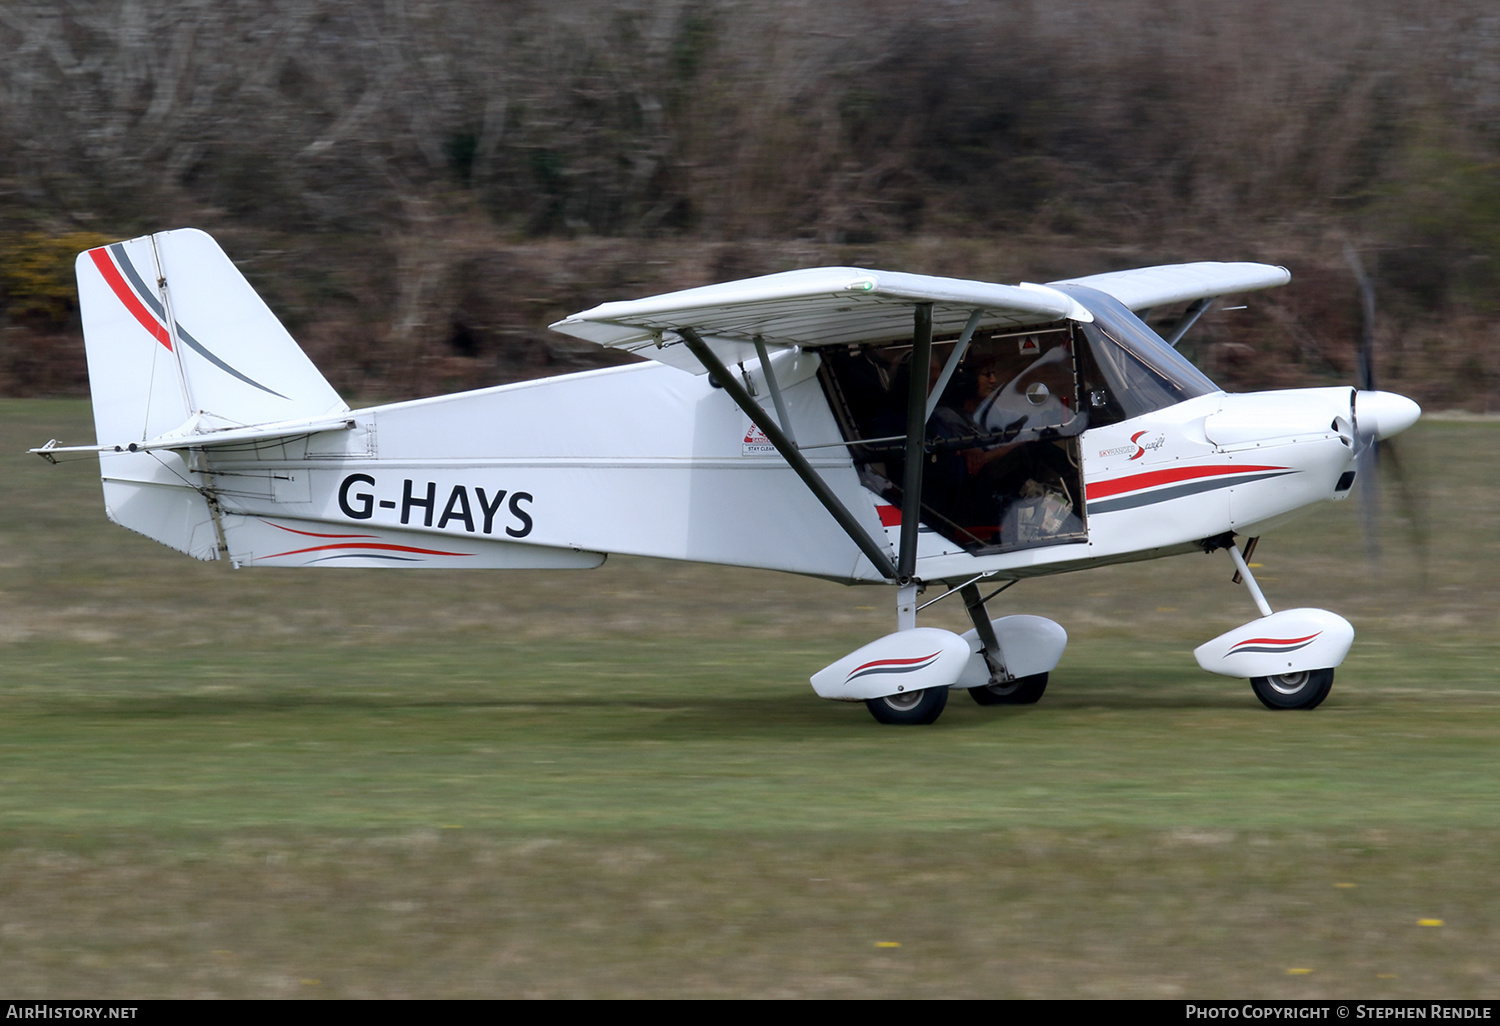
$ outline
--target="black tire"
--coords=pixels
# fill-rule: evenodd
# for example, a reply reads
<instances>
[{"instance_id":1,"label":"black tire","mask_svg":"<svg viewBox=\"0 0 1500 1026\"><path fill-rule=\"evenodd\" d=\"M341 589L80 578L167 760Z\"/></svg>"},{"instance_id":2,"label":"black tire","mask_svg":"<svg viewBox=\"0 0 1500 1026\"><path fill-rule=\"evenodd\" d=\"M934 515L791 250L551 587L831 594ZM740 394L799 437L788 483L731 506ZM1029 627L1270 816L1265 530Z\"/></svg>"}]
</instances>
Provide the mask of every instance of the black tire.
<instances>
[{"instance_id":1,"label":"black tire","mask_svg":"<svg viewBox=\"0 0 1500 1026\"><path fill-rule=\"evenodd\" d=\"M1333 683L1334 673L1332 667L1273 676L1252 678L1251 684L1256 696L1263 705L1274 710L1316 708L1327 696Z\"/></svg>"},{"instance_id":2,"label":"black tire","mask_svg":"<svg viewBox=\"0 0 1500 1026\"><path fill-rule=\"evenodd\" d=\"M882 724L901 725L923 725L930 724L937 720L946 705L949 688L937 687L922 690L910 691L866 701L867 707L874 718Z\"/></svg>"},{"instance_id":3,"label":"black tire","mask_svg":"<svg viewBox=\"0 0 1500 1026\"><path fill-rule=\"evenodd\" d=\"M966 689L974 701L984 706L1034 704L1042 697L1048 682L1048 673L1043 673L1015 679L1004 684L993 684Z\"/></svg>"}]
</instances>

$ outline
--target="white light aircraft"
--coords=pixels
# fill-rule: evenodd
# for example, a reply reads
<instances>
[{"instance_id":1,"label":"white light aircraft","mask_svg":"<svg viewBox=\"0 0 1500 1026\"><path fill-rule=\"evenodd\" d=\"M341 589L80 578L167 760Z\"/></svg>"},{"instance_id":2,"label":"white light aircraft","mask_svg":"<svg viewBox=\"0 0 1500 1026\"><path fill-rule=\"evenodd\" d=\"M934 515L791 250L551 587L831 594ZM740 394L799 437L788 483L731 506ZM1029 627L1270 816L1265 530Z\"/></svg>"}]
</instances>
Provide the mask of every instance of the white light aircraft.
<instances>
[{"instance_id":1,"label":"white light aircraft","mask_svg":"<svg viewBox=\"0 0 1500 1026\"><path fill-rule=\"evenodd\" d=\"M619 553L777 570L892 589L897 629L811 676L820 697L865 703L880 723L932 723L956 687L986 705L1036 702L1068 641L1060 624L1031 614L990 618L985 602L1020 579L1196 551L1226 550L1261 615L1194 650L1205 671L1248 679L1269 708L1312 708L1324 699L1355 632L1334 612L1302 608L1271 611L1235 538L1255 539L1320 501L1346 498L1372 447L1417 421L1419 406L1397 394L1342 386L1228 395L1173 348L1214 298L1287 283L1286 269L1255 263L1189 263L1017 286L844 267L799 270L599 306L555 323L554 330L648 359L625 366L351 411L208 234L183 228L82 252L77 271L98 445L41 447L39 454L98 453L109 519L190 555L239 567L590 568ZM975 625L965 635L916 624L922 607L956 594ZM1166 340L1142 321L1143 310L1191 303Z\"/></svg>"}]
</instances>

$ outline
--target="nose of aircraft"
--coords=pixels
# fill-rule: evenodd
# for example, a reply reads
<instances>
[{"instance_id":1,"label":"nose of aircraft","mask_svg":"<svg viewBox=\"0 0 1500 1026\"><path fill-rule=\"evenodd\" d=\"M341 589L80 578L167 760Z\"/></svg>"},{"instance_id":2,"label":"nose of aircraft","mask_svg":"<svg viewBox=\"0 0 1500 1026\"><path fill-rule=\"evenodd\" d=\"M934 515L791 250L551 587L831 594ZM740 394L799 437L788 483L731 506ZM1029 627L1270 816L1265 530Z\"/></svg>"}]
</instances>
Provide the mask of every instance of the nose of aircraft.
<instances>
[{"instance_id":1,"label":"nose of aircraft","mask_svg":"<svg viewBox=\"0 0 1500 1026\"><path fill-rule=\"evenodd\" d=\"M1360 390L1356 393L1354 410L1357 429L1363 432L1371 432L1379 439L1387 439L1411 427L1420 418L1421 408L1417 403L1406 397L1392 392Z\"/></svg>"}]
</instances>

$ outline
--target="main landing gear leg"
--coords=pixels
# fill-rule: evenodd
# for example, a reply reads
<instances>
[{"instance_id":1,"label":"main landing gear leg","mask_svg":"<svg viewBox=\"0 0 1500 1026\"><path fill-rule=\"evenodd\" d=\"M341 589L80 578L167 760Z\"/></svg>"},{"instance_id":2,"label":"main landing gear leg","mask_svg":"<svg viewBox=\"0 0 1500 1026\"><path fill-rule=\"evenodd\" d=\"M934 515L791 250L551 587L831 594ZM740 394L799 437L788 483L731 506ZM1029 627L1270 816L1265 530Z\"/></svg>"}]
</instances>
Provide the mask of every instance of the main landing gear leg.
<instances>
[{"instance_id":1,"label":"main landing gear leg","mask_svg":"<svg viewBox=\"0 0 1500 1026\"><path fill-rule=\"evenodd\" d=\"M916 626L917 602L919 587L916 583L899 586L897 596L897 631L913 630Z\"/></svg>"},{"instance_id":2,"label":"main landing gear leg","mask_svg":"<svg viewBox=\"0 0 1500 1026\"><path fill-rule=\"evenodd\" d=\"M946 686L910 691L866 700L867 709L879 723L894 725L927 725L935 722L945 708L949 690ZM916 629L916 616L919 585L912 583L899 586L897 597L897 627L899 633Z\"/></svg>"},{"instance_id":3,"label":"main landing gear leg","mask_svg":"<svg viewBox=\"0 0 1500 1026\"><path fill-rule=\"evenodd\" d=\"M1048 675L1044 673L1018 678L1013 676L1006 667L1000 645L977 585L972 583L960 589L960 594L981 643L981 653L990 671L990 678L988 684L968 689L970 695L979 705L1033 704L1041 698L1047 685Z\"/></svg>"}]
</instances>

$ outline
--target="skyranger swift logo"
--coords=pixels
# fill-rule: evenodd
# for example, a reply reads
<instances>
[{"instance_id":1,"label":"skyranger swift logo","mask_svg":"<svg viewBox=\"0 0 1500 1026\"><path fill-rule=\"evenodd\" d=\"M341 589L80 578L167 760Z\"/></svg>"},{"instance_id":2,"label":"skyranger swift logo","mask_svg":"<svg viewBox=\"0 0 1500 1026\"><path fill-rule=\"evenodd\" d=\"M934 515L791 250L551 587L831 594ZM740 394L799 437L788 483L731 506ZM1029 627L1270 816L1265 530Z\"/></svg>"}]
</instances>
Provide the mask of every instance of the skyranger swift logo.
<instances>
[{"instance_id":1,"label":"skyranger swift logo","mask_svg":"<svg viewBox=\"0 0 1500 1026\"><path fill-rule=\"evenodd\" d=\"M1131 445L1117 447L1100 451L1098 456L1103 457L1130 454L1128 458L1133 461L1139 459L1149 450L1156 450L1162 448L1166 442L1163 434L1143 443L1139 441L1148 431L1140 431L1131 436Z\"/></svg>"}]
</instances>

